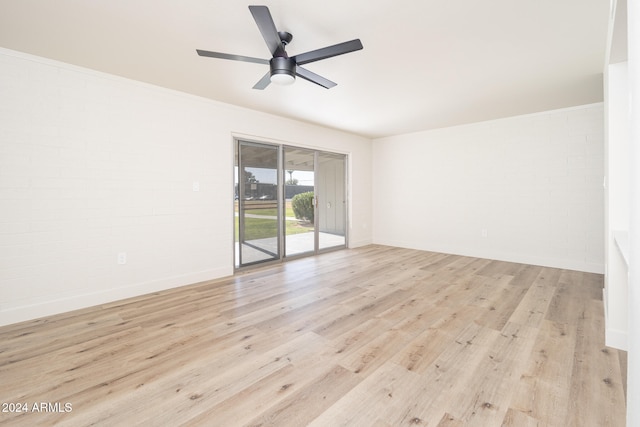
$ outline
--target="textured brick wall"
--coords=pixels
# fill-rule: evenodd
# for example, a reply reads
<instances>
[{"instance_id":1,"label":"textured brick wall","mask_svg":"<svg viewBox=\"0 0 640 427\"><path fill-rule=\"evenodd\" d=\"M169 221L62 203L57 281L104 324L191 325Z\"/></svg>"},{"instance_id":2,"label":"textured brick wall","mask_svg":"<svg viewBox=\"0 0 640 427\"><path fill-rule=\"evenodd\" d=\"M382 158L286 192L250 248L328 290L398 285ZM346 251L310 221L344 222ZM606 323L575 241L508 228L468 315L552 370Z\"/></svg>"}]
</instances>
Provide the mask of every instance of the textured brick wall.
<instances>
[{"instance_id":1,"label":"textured brick wall","mask_svg":"<svg viewBox=\"0 0 640 427\"><path fill-rule=\"evenodd\" d=\"M370 140L332 130L255 112L64 64L0 49L0 325L231 274L233 270L233 133L333 150L350 154L352 174L351 230L352 246L371 242ZM118 264L118 253L126 252L127 264ZM193 191L194 183L198 183L199 191Z\"/></svg>"},{"instance_id":2,"label":"textured brick wall","mask_svg":"<svg viewBox=\"0 0 640 427\"><path fill-rule=\"evenodd\" d=\"M586 106L374 140L374 241L379 243L598 272L602 272L604 263L603 232L603 104Z\"/></svg>"},{"instance_id":3,"label":"textured brick wall","mask_svg":"<svg viewBox=\"0 0 640 427\"><path fill-rule=\"evenodd\" d=\"M0 308L4 311L83 296L83 305L229 274L230 242L223 252L215 242L221 239L229 243L231 227L216 229L211 220L231 222L216 206L216 199L232 196L232 189L214 175L217 167L230 171L231 145L228 140L214 151L206 113L213 113L196 100L160 92L148 87L96 76L79 70L62 68L7 56L0 56ZM116 255L126 251L127 263L119 266ZM192 191L193 181L199 182L200 192ZM45 309L34 314L48 314Z\"/></svg>"}]
</instances>

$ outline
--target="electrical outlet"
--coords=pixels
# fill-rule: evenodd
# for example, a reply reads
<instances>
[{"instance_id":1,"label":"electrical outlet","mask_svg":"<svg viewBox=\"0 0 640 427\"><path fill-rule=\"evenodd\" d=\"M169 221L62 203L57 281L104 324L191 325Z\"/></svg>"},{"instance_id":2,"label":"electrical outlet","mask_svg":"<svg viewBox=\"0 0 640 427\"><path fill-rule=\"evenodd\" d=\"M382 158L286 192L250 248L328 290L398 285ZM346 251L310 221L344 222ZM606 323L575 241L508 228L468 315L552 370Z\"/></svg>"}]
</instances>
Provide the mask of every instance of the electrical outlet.
<instances>
[{"instance_id":1,"label":"electrical outlet","mask_svg":"<svg viewBox=\"0 0 640 427\"><path fill-rule=\"evenodd\" d=\"M482 229L481 232L482 237L484 238L488 237L488 233L487 229Z\"/></svg>"},{"instance_id":2,"label":"electrical outlet","mask_svg":"<svg viewBox=\"0 0 640 427\"><path fill-rule=\"evenodd\" d=\"M200 190L200 186L198 181L194 181L192 185L192 188L194 192L198 192Z\"/></svg>"},{"instance_id":3,"label":"electrical outlet","mask_svg":"<svg viewBox=\"0 0 640 427\"><path fill-rule=\"evenodd\" d=\"M121 265L122 265L126 264L127 260L127 256L126 252L119 252L117 256L117 263Z\"/></svg>"}]
</instances>

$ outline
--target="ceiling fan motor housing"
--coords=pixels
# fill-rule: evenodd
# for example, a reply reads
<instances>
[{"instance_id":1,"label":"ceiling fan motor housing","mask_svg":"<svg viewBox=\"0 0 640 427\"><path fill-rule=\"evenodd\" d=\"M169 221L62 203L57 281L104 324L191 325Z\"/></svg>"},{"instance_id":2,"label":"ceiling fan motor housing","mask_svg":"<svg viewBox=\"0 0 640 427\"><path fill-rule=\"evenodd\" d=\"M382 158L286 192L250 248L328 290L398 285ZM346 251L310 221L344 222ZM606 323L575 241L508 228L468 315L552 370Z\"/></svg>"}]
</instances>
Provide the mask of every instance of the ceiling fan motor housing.
<instances>
[{"instance_id":1,"label":"ceiling fan motor housing","mask_svg":"<svg viewBox=\"0 0 640 427\"><path fill-rule=\"evenodd\" d=\"M283 74L291 76L295 78L296 72L296 63L294 59L285 57L273 57L270 61L270 68L272 77L278 74Z\"/></svg>"}]
</instances>

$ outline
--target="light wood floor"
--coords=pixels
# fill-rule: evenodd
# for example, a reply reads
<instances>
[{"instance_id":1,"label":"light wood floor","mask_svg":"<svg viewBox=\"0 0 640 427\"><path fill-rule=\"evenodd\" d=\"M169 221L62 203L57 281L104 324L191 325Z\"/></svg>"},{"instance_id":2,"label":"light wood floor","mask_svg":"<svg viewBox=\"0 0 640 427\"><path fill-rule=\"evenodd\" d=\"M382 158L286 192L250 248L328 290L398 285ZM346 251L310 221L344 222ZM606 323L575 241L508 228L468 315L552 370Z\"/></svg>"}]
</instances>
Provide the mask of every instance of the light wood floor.
<instances>
[{"instance_id":1,"label":"light wood floor","mask_svg":"<svg viewBox=\"0 0 640 427\"><path fill-rule=\"evenodd\" d=\"M131 426L135 425L270 426L534 426L624 426L625 399L618 351L604 347L604 335L601 275L380 246L370 246L298 260L221 280L191 286L34 321L0 328L0 402L28 403L30 413L0 413L0 425L70 425ZM31 412L35 402L51 402L54 412Z\"/></svg>"}]
</instances>

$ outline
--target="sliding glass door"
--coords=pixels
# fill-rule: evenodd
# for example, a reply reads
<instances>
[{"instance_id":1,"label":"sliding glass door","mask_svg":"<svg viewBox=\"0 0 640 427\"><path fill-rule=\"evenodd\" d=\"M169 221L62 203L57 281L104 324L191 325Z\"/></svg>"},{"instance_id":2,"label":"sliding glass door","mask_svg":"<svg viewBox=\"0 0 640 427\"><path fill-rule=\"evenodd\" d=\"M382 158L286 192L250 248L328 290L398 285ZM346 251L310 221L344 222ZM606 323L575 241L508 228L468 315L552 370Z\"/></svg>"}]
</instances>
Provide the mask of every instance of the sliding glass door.
<instances>
[{"instance_id":1,"label":"sliding glass door","mask_svg":"<svg viewBox=\"0 0 640 427\"><path fill-rule=\"evenodd\" d=\"M280 259L280 195L279 173L279 147L270 145L239 141L237 148L236 163L236 265L244 266L262 262Z\"/></svg>"},{"instance_id":2,"label":"sliding glass door","mask_svg":"<svg viewBox=\"0 0 640 427\"><path fill-rule=\"evenodd\" d=\"M284 229L285 235L285 256L288 257L316 252L315 201L315 151L306 149L284 146L284 167L282 171L284 175L285 203Z\"/></svg>"},{"instance_id":3,"label":"sliding glass door","mask_svg":"<svg viewBox=\"0 0 640 427\"><path fill-rule=\"evenodd\" d=\"M296 147L241 141L237 141L235 172L236 189L235 262L236 268L264 262L315 254L321 251L347 247L346 155Z\"/></svg>"},{"instance_id":4,"label":"sliding glass door","mask_svg":"<svg viewBox=\"0 0 640 427\"><path fill-rule=\"evenodd\" d=\"M318 197L317 201L318 231L318 246L320 250L337 247L344 247L346 243L346 155L321 152L318 155L318 176L317 189Z\"/></svg>"}]
</instances>

